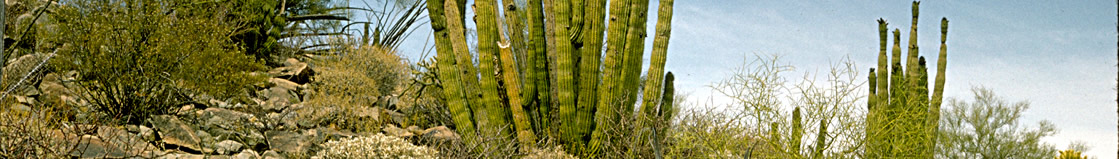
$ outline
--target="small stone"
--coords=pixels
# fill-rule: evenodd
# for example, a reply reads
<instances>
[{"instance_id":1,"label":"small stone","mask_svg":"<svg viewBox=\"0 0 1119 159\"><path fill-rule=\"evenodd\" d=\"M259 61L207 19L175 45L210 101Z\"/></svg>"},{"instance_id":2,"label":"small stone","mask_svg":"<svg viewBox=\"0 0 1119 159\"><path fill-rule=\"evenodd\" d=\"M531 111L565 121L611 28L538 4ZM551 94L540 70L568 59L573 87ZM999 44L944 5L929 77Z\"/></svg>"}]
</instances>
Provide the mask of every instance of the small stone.
<instances>
[{"instance_id":1,"label":"small stone","mask_svg":"<svg viewBox=\"0 0 1119 159\"><path fill-rule=\"evenodd\" d=\"M424 138L430 139L438 141L450 141L459 140L460 136L456 133L447 127L445 126L439 126L435 127L429 128L422 133Z\"/></svg>"},{"instance_id":2,"label":"small stone","mask_svg":"<svg viewBox=\"0 0 1119 159\"><path fill-rule=\"evenodd\" d=\"M289 90L298 90L303 87L303 86L299 84L285 79L277 78L272 78L268 81L278 87Z\"/></svg>"},{"instance_id":3,"label":"small stone","mask_svg":"<svg viewBox=\"0 0 1119 159\"><path fill-rule=\"evenodd\" d=\"M237 152L241 150L243 144L240 143L235 141L229 140L225 140L216 144L214 149L220 154L232 154L233 152Z\"/></svg>"},{"instance_id":4,"label":"small stone","mask_svg":"<svg viewBox=\"0 0 1119 159\"><path fill-rule=\"evenodd\" d=\"M256 152L250 149L246 149L237 154L232 156L231 159L256 159L260 158L259 154Z\"/></svg>"},{"instance_id":5,"label":"small stone","mask_svg":"<svg viewBox=\"0 0 1119 159\"><path fill-rule=\"evenodd\" d=\"M190 112L195 108L193 104L185 104L179 108L178 115L185 115Z\"/></svg>"},{"instance_id":6,"label":"small stone","mask_svg":"<svg viewBox=\"0 0 1119 159\"><path fill-rule=\"evenodd\" d=\"M394 125L389 124L383 128L383 132L391 136L397 136L395 137L405 138L414 136L414 134L404 129L402 129Z\"/></svg>"},{"instance_id":7,"label":"small stone","mask_svg":"<svg viewBox=\"0 0 1119 159\"><path fill-rule=\"evenodd\" d=\"M26 112L29 112L33 109L29 106L21 103L15 103L17 104L13 104L10 109L15 110Z\"/></svg>"},{"instance_id":8,"label":"small stone","mask_svg":"<svg viewBox=\"0 0 1119 159\"><path fill-rule=\"evenodd\" d=\"M280 152L292 153L301 154L307 152L311 145L308 140L306 136L295 132L285 131L269 131L264 134L268 137L268 143L272 150Z\"/></svg>"},{"instance_id":9,"label":"small stone","mask_svg":"<svg viewBox=\"0 0 1119 159\"><path fill-rule=\"evenodd\" d=\"M270 151L266 151L261 155L263 159L285 159L285 157L284 157L277 152L272 150L268 150Z\"/></svg>"},{"instance_id":10,"label":"small stone","mask_svg":"<svg viewBox=\"0 0 1119 159\"><path fill-rule=\"evenodd\" d=\"M202 140L194 129L194 128L186 124L174 116L166 115L160 115L158 116L152 117L152 123L154 128L158 130L158 134L164 143L181 147L200 152L211 152L213 149L204 148L200 146Z\"/></svg>"},{"instance_id":11,"label":"small stone","mask_svg":"<svg viewBox=\"0 0 1119 159\"><path fill-rule=\"evenodd\" d=\"M424 130L419 128L418 126L412 125L413 126L409 126L406 128L405 129L414 134L421 134L425 131Z\"/></svg>"},{"instance_id":12,"label":"small stone","mask_svg":"<svg viewBox=\"0 0 1119 159\"><path fill-rule=\"evenodd\" d=\"M286 79L290 80L290 81L302 84L306 83L310 81L310 77L314 75L314 71L310 68L308 64L297 60L292 59L288 59L288 61L285 61L285 66L272 69L268 72L271 76L279 78Z\"/></svg>"}]
</instances>

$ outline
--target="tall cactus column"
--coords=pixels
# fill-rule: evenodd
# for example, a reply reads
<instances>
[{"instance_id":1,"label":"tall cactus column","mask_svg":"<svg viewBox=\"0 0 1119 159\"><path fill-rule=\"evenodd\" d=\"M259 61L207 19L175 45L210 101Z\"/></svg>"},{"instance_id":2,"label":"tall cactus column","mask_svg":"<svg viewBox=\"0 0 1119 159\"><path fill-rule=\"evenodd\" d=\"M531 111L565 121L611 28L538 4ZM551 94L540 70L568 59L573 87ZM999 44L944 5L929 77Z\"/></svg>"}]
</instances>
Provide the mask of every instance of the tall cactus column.
<instances>
[{"instance_id":1,"label":"tall cactus column","mask_svg":"<svg viewBox=\"0 0 1119 159\"><path fill-rule=\"evenodd\" d=\"M605 58L603 62L604 66L602 84L598 89L599 95L597 107L595 114L596 129L591 133L591 143L592 147L601 147L603 142L609 140L604 128L610 127L618 121L614 118L618 111L616 106L621 96L619 95L622 84L620 67L624 59L623 52L625 40L625 35L627 27L627 21L630 9L629 0L614 0L610 2L610 22L608 27Z\"/></svg>"},{"instance_id":2,"label":"tall cactus column","mask_svg":"<svg viewBox=\"0 0 1119 159\"><path fill-rule=\"evenodd\" d=\"M947 20L942 18L941 31L941 48L938 56L937 73L932 94L930 99L928 72L925 58L919 55L919 48L917 44L917 20L919 12L919 2L913 2L912 10L913 18L905 60L903 65L900 42L900 30L895 29L893 51L889 62L893 64L887 69L886 39L887 23L883 20L879 19L880 46L877 70L872 69L868 81L871 95L868 95L867 133L865 154L867 158L931 158L936 146L936 137L943 91L947 51L946 48Z\"/></svg>"},{"instance_id":3,"label":"tall cactus column","mask_svg":"<svg viewBox=\"0 0 1119 159\"><path fill-rule=\"evenodd\" d=\"M937 73L935 78L934 89L931 104L932 117L929 124L932 130L929 135L935 137L939 129L940 110L943 99L943 94L947 61L947 48L946 41L948 29L948 21L946 18L942 18L941 25L941 31L940 46L937 63ZM938 142L936 139L933 139L930 145L934 148Z\"/></svg>"},{"instance_id":4,"label":"tall cactus column","mask_svg":"<svg viewBox=\"0 0 1119 159\"><path fill-rule=\"evenodd\" d=\"M456 129L458 133L463 135L463 139L468 143L472 143L475 135L473 117L471 111L468 107L464 91L465 91L456 61L448 28L446 19L444 15L443 3L438 1L428 1L430 24L434 32L434 38L436 42L437 58L438 75L441 80L443 88L443 94L446 99L446 104L452 115L452 120L456 125Z\"/></svg>"},{"instance_id":5,"label":"tall cactus column","mask_svg":"<svg viewBox=\"0 0 1119 159\"><path fill-rule=\"evenodd\" d=\"M608 8L606 0L561 1L557 0L527 0L525 10L518 10L516 1L504 1L506 26L499 24L498 8L495 0L479 0L473 5L477 12L478 47L473 57L466 38L462 10L466 8L463 0L428 0L428 6L437 44L439 75L448 107L452 110L457 130L466 137L497 134L510 139L513 134L523 148L534 145L533 140L558 139L568 152L584 157L601 157L604 150L621 151L637 149L644 145L623 145L610 143L630 133L626 127L657 127L648 118L661 118L665 120L671 119L671 84L661 85L670 27L672 0L662 0L649 75L652 81L642 86L637 83L640 76L645 34L644 29L649 0L624 0L610 1ZM633 111L638 94L634 93L641 87L645 87L648 98L637 115ZM629 125L632 116L642 116L644 125ZM652 128L644 131L663 134L663 129ZM659 101L662 88L665 97ZM610 9L610 17L606 17L606 9ZM504 39L502 33L507 33L510 38ZM670 83L670 75L663 80ZM661 111L655 111L659 103ZM500 27L509 27L501 32ZM478 65L473 64L476 57Z\"/></svg>"}]
</instances>

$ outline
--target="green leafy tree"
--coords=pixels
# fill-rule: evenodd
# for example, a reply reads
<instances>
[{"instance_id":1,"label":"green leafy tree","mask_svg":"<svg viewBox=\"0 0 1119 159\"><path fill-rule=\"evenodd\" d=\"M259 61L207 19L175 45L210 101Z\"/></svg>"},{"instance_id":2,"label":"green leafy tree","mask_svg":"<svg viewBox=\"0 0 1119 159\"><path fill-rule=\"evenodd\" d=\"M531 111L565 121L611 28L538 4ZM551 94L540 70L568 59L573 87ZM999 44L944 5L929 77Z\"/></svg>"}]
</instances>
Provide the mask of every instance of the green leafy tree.
<instances>
[{"instance_id":1,"label":"green leafy tree","mask_svg":"<svg viewBox=\"0 0 1119 159\"><path fill-rule=\"evenodd\" d=\"M938 147L937 156L943 158L986 158L990 159L1013 158L1051 158L1057 154L1057 149L1052 145L1041 142L1041 138L1053 135L1057 131L1054 125L1047 121L1040 121L1036 127L1029 127L1019 121L1024 111L1029 108L1029 103L1025 101L1010 103L995 95L993 91L985 88L973 88L974 99L970 102L956 99L949 100L947 109L942 116L939 136L940 140Z\"/></svg>"}]
</instances>

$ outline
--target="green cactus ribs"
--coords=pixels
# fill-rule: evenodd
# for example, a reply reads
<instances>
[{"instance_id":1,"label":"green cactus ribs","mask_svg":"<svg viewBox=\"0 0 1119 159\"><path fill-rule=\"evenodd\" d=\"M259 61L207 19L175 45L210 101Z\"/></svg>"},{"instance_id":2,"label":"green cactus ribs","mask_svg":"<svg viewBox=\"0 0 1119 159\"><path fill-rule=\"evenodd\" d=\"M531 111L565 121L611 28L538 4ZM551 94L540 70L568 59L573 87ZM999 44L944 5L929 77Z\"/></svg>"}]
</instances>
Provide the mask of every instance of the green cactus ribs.
<instances>
[{"instance_id":1,"label":"green cactus ribs","mask_svg":"<svg viewBox=\"0 0 1119 159\"><path fill-rule=\"evenodd\" d=\"M436 45L439 78L443 87L442 91L459 133L468 138L498 133L500 139L517 140L521 148L533 147L545 140L554 139L570 153L585 157L605 157L606 152L625 152L626 156L648 158L652 154L635 152L644 148L634 146L647 144L622 144L610 142L628 136L640 136L640 140L663 139L665 121L672 118L672 75L664 70L672 16L673 0L660 0L655 37L647 76L651 82L640 83L642 57L644 53L646 14L650 6L647 0L604 0L558 1L528 0L524 2L502 1L506 13L501 15L496 0L477 0L472 5L477 13L477 49L471 51L466 36L463 11L466 2L457 0L440 1L434 0L427 3ZM638 112L631 111L637 104L639 88L643 88L644 97ZM501 25L501 18L509 25Z\"/></svg>"}]
</instances>

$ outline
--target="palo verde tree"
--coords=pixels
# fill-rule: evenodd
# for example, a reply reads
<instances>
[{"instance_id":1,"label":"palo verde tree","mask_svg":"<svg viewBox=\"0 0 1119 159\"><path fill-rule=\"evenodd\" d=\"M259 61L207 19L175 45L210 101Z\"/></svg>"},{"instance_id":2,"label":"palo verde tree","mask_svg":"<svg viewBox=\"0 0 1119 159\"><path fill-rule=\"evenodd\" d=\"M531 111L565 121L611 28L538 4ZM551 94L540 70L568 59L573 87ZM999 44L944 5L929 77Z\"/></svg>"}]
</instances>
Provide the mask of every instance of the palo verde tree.
<instances>
[{"instance_id":1,"label":"palo verde tree","mask_svg":"<svg viewBox=\"0 0 1119 159\"><path fill-rule=\"evenodd\" d=\"M637 154L615 142L623 138L645 141L644 137L650 137L654 118L666 119L671 118L659 110L671 109L671 98L661 98L661 94L671 94L672 86L661 83L671 83L671 75L665 76L664 66L672 13L673 0L661 0L651 59L640 107L634 112L638 97L648 6L648 0L611 0L608 8L605 0L583 0L569 1L529 0L524 4L518 4L514 1L501 1L501 7L496 0L478 0L472 5L477 14L473 19L477 27L477 50L470 52L464 31L466 0L428 0L427 5L436 44L438 74L447 104L458 132L471 143L471 138L480 133L514 137L522 147L529 147L543 139L557 139L567 151L582 156L601 156L605 151ZM629 147L654 147L646 145L655 142L642 142ZM606 9L610 9L610 17L606 18ZM504 9L504 15L499 15L500 9Z\"/></svg>"},{"instance_id":2,"label":"palo verde tree","mask_svg":"<svg viewBox=\"0 0 1119 159\"><path fill-rule=\"evenodd\" d=\"M895 29L893 41L892 55L887 56L886 52L887 40L887 24L885 20L879 19L880 47L877 73L872 67L869 77L869 86L867 124L867 140L865 154L867 158L931 158L936 144L936 138L945 77L947 49L946 42L948 19L942 18L941 26L940 50L937 63L937 72L934 89L930 98L928 87L928 74L924 57L918 54L917 36L918 2L914 1L912 7L912 21L909 38L907 56L901 56L900 37L900 30ZM887 60L888 56L892 65L887 68ZM903 57L906 61L903 66L902 61Z\"/></svg>"}]
</instances>

